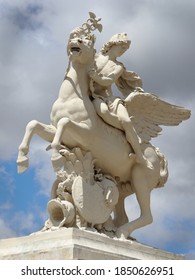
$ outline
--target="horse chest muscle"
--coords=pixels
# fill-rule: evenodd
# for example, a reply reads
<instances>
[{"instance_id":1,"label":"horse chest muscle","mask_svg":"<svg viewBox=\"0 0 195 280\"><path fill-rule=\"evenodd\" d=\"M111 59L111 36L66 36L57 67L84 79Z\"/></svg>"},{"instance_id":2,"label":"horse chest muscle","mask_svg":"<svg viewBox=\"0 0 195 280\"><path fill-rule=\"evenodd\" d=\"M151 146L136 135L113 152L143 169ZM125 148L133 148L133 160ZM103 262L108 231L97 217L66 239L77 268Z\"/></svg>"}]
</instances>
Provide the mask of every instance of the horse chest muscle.
<instances>
[{"instance_id":1,"label":"horse chest muscle","mask_svg":"<svg viewBox=\"0 0 195 280\"><path fill-rule=\"evenodd\" d=\"M58 99L57 99L53 105L51 115L51 121L54 126L56 126L59 120L64 117L67 117L74 121L78 122L85 121L89 119L89 115L87 110L86 109L86 103L89 103L87 95L88 91L88 87L83 83L82 82L82 86L79 80L78 82L78 78L74 77L72 74L71 78L67 77L62 84L60 90Z\"/></svg>"}]
</instances>

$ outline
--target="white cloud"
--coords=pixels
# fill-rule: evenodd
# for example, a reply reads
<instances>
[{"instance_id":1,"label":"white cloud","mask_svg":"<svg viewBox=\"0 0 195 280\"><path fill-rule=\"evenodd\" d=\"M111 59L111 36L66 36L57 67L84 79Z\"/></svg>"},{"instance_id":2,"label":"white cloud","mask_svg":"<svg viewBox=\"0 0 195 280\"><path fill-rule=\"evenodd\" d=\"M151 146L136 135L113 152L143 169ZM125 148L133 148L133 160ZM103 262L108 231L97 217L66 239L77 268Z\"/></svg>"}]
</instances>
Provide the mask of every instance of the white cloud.
<instances>
[{"instance_id":1,"label":"white cloud","mask_svg":"<svg viewBox=\"0 0 195 280\"><path fill-rule=\"evenodd\" d=\"M14 181L11 173L10 175L9 173L3 165L1 166L0 167L0 191L2 191L6 188L7 191L10 195L14 193L13 192L15 188Z\"/></svg>"},{"instance_id":2,"label":"white cloud","mask_svg":"<svg viewBox=\"0 0 195 280\"><path fill-rule=\"evenodd\" d=\"M6 220L5 222L0 216L0 239L3 238L8 238L13 237L17 235L17 232L12 229L8 224Z\"/></svg>"},{"instance_id":3,"label":"white cloud","mask_svg":"<svg viewBox=\"0 0 195 280\"><path fill-rule=\"evenodd\" d=\"M9 202L7 201L5 202L0 205L0 210L8 210L12 208L14 206Z\"/></svg>"},{"instance_id":4,"label":"white cloud","mask_svg":"<svg viewBox=\"0 0 195 280\"><path fill-rule=\"evenodd\" d=\"M32 212L26 212L20 211L14 214L11 220L11 221L14 228L18 228L19 235L21 235L26 231L30 233L34 231L37 227L36 214Z\"/></svg>"},{"instance_id":5,"label":"white cloud","mask_svg":"<svg viewBox=\"0 0 195 280\"><path fill-rule=\"evenodd\" d=\"M48 216L45 210L38 206L38 205L35 204L30 206L28 210L25 211L21 210L9 212L8 209L0 215L0 239L4 238L8 238L27 235L38 231L44 226L44 222L47 220Z\"/></svg>"},{"instance_id":6,"label":"white cloud","mask_svg":"<svg viewBox=\"0 0 195 280\"><path fill-rule=\"evenodd\" d=\"M35 178L37 182L40 187L40 192L38 193L46 195L48 197L50 196L51 188L56 178L53 169L51 161L51 153L48 151L46 151L46 147L47 147L49 143L42 141L36 140L38 141L33 141L31 148L31 151L29 155L29 159L31 163L31 165L35 170Z\"/></svg>"}]
</instances>

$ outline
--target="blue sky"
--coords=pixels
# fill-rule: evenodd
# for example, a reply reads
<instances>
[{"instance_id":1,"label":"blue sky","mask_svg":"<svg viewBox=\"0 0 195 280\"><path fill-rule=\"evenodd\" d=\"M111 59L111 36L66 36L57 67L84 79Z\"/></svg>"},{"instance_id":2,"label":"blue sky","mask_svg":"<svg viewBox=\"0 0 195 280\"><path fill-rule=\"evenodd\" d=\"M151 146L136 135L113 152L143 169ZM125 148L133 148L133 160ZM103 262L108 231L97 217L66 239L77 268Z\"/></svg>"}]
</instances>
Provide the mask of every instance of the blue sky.
<instances>
[{"instance_id":1,"label":"blue sky","mask_svg":"<svg viewBox=\"0 0 195 280\"><path fill-rule=\"evenodd\" d=\"M32 0L0 0L0 115L0 238L7 238L30 234L40 229L47 218L47 203L54 178L49 152L44 151L48 144L36 137L32 140L30 151L30 167L24 174L17 174L16 166L17 150L24 133L27 122L33 119L48 123L51 106L57 97L59 88L67 66L66 46L68 35L73 28L80 25L87 19L89 11L94 11L98 17L102 17L103 29L102 34L97 34L96 50L114 34L120 32L127 32L132 42L130 50L121 58L127 69L137 71L143 79L145 90L156 94L165 100L192 110L192 117L178 127L164 128L162 135L153 141L167 157L169 165L169 178L165 188L153 190L151 205L154 218L153 224L142 229L135 231L132 236L141 242L171 252L186 254L187 258L195 259L195 163L195 156L194 147L195 139L193 111L195 107L194 81L195 75L195 38L194 34L195 18L195 2L191 0L182 1L178 0L156 1L150 0L130 1L103 0L85 1L75 0L73 5L71 1L49 0L42 1ZM126 201L127 211L130 219L136 218L140 214L134 195Z\"/></svg>"}]
</instances>

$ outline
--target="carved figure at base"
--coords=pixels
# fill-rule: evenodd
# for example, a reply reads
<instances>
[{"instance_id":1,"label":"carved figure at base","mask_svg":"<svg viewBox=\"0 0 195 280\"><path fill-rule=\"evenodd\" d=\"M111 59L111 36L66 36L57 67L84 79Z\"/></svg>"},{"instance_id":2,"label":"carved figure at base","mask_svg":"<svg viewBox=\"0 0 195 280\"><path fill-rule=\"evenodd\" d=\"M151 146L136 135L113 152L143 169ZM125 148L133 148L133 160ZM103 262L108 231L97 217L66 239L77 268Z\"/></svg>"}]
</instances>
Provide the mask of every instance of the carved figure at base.
<instances>
[{"instance_id":1,"label":"carved figure at base","mask_svg":"<svg viewBox=\"0 0 195 280\"><path fill-rule=\"evenodd\" d=\"M182 107L173 105L162 100L154 94L142 92L140 78L133 72L126 71L124 66L115 59L128 49L129 43L125 34L115 36L104 48L107 53L95 56L95 35L91 32L97 29L101 31L100 19L96 19L96 15L90 12L90 18L80 27L75 28L70 34L67 48L69 60L69 64L57 98L52 107L50 116L51 124L45 124L35 120L31 121L27 124L25 133L19 148L17 163L19 173L24 172L28 167L28 154L30 142L34 134L38 135L49 143L52 153L51 159L57 178L52 188L51 200L48 204L49 218L45 225L44 230L58 229L63 226L73 226L81 228L91 228L99 231L112 232L113 236L127 238L135 230L151 223L152 219L150 204L150 193L155 188L164 186L168 176L167 161L162 153L150 143L152 137L158 136L161 131L161 125L177 125L190 117L190 111ZM132 221L128 221L124 203L125 197L135 193L140 209L140 216ZM125 99L112 97L111 86L115 82ZM135 153L138 160L129 155ZM91 70L97 65L97 71ZM103 116L105 108L107 117ZM108 80L108 84L101 84ZM113 45L113 41L117 43Z\"/></svg>"},{"instance_id":2,"label":"carved figure at base","mask_svg":"<svg viewBox=\"0 0 195 280\"><path fill-rule=\"evenodd\" d=\"M118 201L119 193L116 181L108 175L103 175L95 169L94 160L90 152L84 152L77 148L72 149L74 150L62 149L60 152L64 158L64 171L57 171L57 180L53 183L51 199L48 203L48 208L49 218L46 222L45 226L42 231L49 230L55 230L65 226L66 227L75 226L82 229L92 227L108 233L115 230L114 224L109 230L107 226L110 221L110 216L114 209L114 208Z\"/></svg>"}]
</instances>

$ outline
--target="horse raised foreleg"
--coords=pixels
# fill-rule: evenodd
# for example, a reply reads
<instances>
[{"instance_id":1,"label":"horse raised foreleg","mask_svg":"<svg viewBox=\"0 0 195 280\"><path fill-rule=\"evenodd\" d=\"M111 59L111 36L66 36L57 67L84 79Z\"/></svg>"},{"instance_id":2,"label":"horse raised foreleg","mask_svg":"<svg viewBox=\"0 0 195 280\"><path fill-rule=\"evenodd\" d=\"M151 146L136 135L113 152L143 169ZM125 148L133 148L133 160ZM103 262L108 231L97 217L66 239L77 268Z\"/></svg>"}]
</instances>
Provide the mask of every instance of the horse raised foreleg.
<instances>
[{"instance_id":1,"label":"horse raised foreleg","mask_svg":"<svg viewBox=\"0 0 195 280\"><path fill-rule=\"evenodd\" d=\"M36 134L38 135L45 140L49 142L51 142L53 139L55 132L55 127L51 125L47 125L39 122L35 120L32 120L27 124L25 134L21 143L19 147L19 149L17 161L18 169L18 173L21 173L25 171L28 167L28 159L27 155L29 151L29 146L33 135Z\"/></svg>"},{"instance_id":2,"label":"horse raised foreleg","mask_svg":"<svg viewBox=\"0 0 195 280\"><path fill-rule=\"evenodd\" d=\"M117 231L117 237L121 238L126 238L135 230L149 224L153 222L150 206L150 193L151 191L147 183L146 177L144 175L145 173L144 168L140 168L137 164L133 169L132 174L132 183L134 191L135 191L136 197L140 207L141 213L139 218L135 220L125 224L119 227Z\"/></svg>"}]
</instances>

